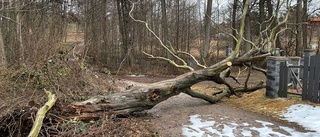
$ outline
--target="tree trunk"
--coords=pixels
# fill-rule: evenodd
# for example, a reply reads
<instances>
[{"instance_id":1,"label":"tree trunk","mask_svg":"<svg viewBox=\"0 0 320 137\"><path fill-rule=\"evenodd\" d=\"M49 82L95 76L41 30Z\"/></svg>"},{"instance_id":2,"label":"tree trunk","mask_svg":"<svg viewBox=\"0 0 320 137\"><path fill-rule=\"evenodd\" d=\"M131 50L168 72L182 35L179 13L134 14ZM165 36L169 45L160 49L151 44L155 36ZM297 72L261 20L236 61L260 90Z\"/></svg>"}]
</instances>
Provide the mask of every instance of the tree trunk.
<instances>
[{"instance_id":1,"label":"tree trunk","mask_svg":"<svg viewBox=\"0 0 320 137\"><path fill-rule=\"evenodd\" d=\"M118 115L126 114L130 114L134 112L142 111L153 107L157 104L171 97L179 94L183 92L192 96L204 99L212 103L216 102L226 95L228 90L224 90L217 96L206 95L192 91L190 87L195 84L202 81L213 81L220 84L225 83L221 76L222 72L231 66L231 62L221 62L220 64L212 67L201 70L191 72L184 74L172 79L167 80L149 84L144 84L130 83L131 87L127 90L123 92L119 93L112 94L107 97L101 96L97 96L83 102L77 102L72 104L72 111L76 114L81 114L80 117L81 120L85 120L88 118L92 118L93 115L96 116L98 112L110 112L114 113Z\"/></svg>"},{"instance_id":2,"label":"tree trunk","mask_svg":"<svg viewBox=\"0 0 320 137\"><path fill-rule=\"evenodd\" d=\"M162 29L163 35L162 33L163 39L163 43L166 44L164 45L168 47L169 46L168 41L168 26L167 19L166 8L166 4L165 0L161 0L161 4L162 20ZM166 50L166 57L169 58L170 56L170 52L169 54Z\"/></svg>"},{"instance_id":3,"label":"tree trunk","mask_svg":"<svg viewBox=\"0 0 320 137\"><path fill-rule=\"evenodd\" d=\"M265 15L265 0L259 0L259 22L262 26L263 21L264 21L266 16ZM264 28L263 25L262 28Z\"/></svg>"},{"instance_id":4,"label":"tree trunk","mask_svg":"<svg viewBox=\"0 0 320 137\"><path fill-rule=\"evenodd\" d=\"M238 0L234 0L233 4L232 13L232 20L231 25L232 23L232 27L233 31L232 29L232 35L235 36L237 35L236 28L236 20L237 6ZM237 42L234 38L233 41L233 50L236 46Z\"/></svg>"},{"instance_id":5,"label":"tree trunk","mask_svg":"<svg viewBox=\"0 0 320 137\"><path fill-rule=\"evenodd\" d=\"M21 19L21 14L20 7L21 5L20 0L15 0L15 4L16 20L17 24L16 25L16 29L17 39L19 46L19 65L22 66L22 65L25 61L25 56L24 54L25 48L23 44L23 41L21 31L22 31L21 24L22 24Z\"/></svg>"},{"instance_id":6,"label":"tree trunk","mask_svg":"<svg viewBox=\"0 0 320 137\"><path fill-rule=\"evenodd\" d=\"M297 0L297 4L296 17L296 29L297 33L296 38L296 56L301 56L302 52L303 38L302 23L301 12L302 14L302 0Z\"/></svg>"},{"instance_id":7,"label":"tree trunk","mask_svg":"<svg viewBox=\"0 0 320 137\"><path fill-rule=\"evenodd\" d=\"M251 26L250 15L250 11L246 13L245 28L245 33L244 38L250 41L251 41ZM246 42L244 44L244 53L248 52L251 48L251 47L250 43ZM243 3L247 2L245 1L247 0L243 0Z\"/></svg>"},{"instance_id":8,"label":"tree trunk","mask_svg":"<svg viewBox=\"0 0 320 137\"><path fill-rule=\"evenodd\" d=\"M175 14L176 18L176 21L175 26L176 30L175 34L176 32L175 40L176 50L180 50L179 46L180 44L180 40L179 42L180 38L179 39L180 35L180 0L176 0L175 2L176 10L175 8L176 12L175 10L176 14L175 12L176 16Z\"/></svg>"},{"instance_id":9,"label":"tree trunk","mask_svg":"<svg viewBox=\"0 0 320 137\"><path fill-rule=\"evenodd\" d=\"M267 5L267 9L268 13L267 19L271 18L273 15L273 9L272 0L266 0Z\"/></svg>"},{"instance_id":10,"label":"tree trunk","mask_svg":"<svg viewBox=\"0 0 320 137\"><path fill-rule=\"evenodd\" d=\"M251 24L249 12L246 14L246 18L247 18L245 21L245 33L244 37L246 40L250 40L251 42ZM245 42L244 47L244 53L248 52L251 48L251 46L249 42Z\"/></svg>"},{"instance_id":11,"label":"tree trunk","mask_svg":"<svg viewBox=\"0 0 320 137\"><path fill-rule=\"evenodd\" d=\"M3 39L2 31L1 30L1 26L0 29L0 69L8 67L7 66L7 64L5 51L5 47Z\"/></svg>"},{"instance_id":12,"label":"tree trunk","mask_svg":"<svg viewBox=\"0 0 320 137\"><path fill-rule=\"evenodd\" d=\"M205 32L204 37L204 42L202 50L202 55L201 53L202 58L207 58L209 49L210 49L210 29L211 20L212 4L212 0L208 0L207 3L207 7L206 12L204 18L204 34Z\"/></svg>"},{"instance_id":13,"label":"tree trunk","mask_svg":"<svg viewBox=\"0 0 320 137\"><path fill-rule=\"evenodd\" d=\"M308 16L307 9L308 11L307 7L308 9L307 5L308 7L307 3L308 5L308 0L303 0L303 12L302 19L303 23L302 26L303 40L302 44L303 42L303 47L306 48L308 48L308 35L307 26L306 22L308 21Z\"/></svg>"}]
</instances>

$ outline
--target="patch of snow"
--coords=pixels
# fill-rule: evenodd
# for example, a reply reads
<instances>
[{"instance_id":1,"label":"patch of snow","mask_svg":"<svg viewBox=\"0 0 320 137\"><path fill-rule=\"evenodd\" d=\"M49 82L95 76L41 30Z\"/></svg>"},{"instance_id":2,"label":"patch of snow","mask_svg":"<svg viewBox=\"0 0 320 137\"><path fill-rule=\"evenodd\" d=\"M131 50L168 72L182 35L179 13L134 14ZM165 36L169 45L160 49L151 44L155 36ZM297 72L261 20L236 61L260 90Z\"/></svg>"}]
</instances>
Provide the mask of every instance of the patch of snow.
<instances>
[{"instance_id":1,"label":"patch of snow","mask_svg":"<svg viewBox=\"0 0 320 137\"><path fill-rule=\"evenodd\" d=\"M280 115L284 118L283 119L291 122L295 122L297 123L308 130L310 130L315 131L314 135L320 136L320 106L314 106L303 104L297 104L289 107L285 113L284 113Z\"/></svg>"},{"instance_id":2,"label":"patch of snow","mask_svg":"<svg viewBox=\"0 0 320 137\"><path fill-rule=\"evenodd\" d=\"M252 123L253 122L245 123L247 122L242 123L238 123L233 120L227 120L227 117L216 117L205 115L203 116L198 114L194 115L191 115L189 121L192 123L189 125L183 125L182 134L187 137L216 136L222 137L223 136L233 137L238 136L243 136L247 137L250 136L254 136L253 132L259 135L257 136L266 137L272 136L285 137L320 137L320 107L314 107L309 105L299 104L298 105L294 105L288 108L286 112L280 115L284 118L283 119L288 121L297 123L306 129L311 131L309 132L299 132L292 128L283 126L277 126L270 122L260 120L256 120ZM262 126L253 126L258 124ZM204 116L206 120L203 119Z\"/></svg>"},{"instance_id":3,"label":"patch of snow","mask_svg":"<svg viewBox=\"0 0 320 137\"><path fill-rule=\"evenodd\" d=\"M133 77L145 77L147 75L139 74L130 74L132 75L128 75L126 76Z\"/></svg>"},{"instance_id":4,"label":"patch of snow","mask_svg":"<svg viewBox=\"0 0 320 137\"><path fill-rule=\"evenodd\" d=\"M244 127L245 126L249 126L249 123L242 123Z\"/></svg>"},{"instance_id":5,"label":"patch of snow","mask_svg":"<svg viewBox=\"0 0 320 137\"><path fill-rule=\"evenodd\" d=\"M246 137L252 136L251 131L245 130L242 129L241 132L242 135Z\"/></svg>"}]
</instances>

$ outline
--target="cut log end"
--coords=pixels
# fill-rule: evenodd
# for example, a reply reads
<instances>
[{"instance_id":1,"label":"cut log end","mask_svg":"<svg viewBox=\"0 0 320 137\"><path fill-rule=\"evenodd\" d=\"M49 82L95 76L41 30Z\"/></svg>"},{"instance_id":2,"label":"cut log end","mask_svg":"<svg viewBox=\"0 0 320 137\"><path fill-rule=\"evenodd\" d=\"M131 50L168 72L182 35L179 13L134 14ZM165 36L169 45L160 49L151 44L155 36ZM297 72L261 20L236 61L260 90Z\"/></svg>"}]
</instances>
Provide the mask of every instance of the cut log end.
<instances>
[{"instance_id":1,"label":"cut log end","mask_svg":"<svg viewBox=\"0 0 320 137\"><path fill-rule=\"evenodd\" d=\"M227 64L226 62L227 66L232 66L232 62L227 62Z\"/></svg>"}]
</instances>

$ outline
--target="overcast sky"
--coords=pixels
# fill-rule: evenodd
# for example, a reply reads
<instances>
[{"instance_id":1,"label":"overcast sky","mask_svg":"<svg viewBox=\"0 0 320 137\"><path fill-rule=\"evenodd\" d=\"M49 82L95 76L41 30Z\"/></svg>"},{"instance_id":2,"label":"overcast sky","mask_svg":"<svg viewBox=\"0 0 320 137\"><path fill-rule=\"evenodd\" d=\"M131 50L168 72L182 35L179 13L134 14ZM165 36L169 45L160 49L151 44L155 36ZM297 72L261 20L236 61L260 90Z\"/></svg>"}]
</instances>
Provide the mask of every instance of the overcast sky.
<instances>
[{"instance_id":1,"label":"overcast sky","mask_svg":"<svg viewBox=\"0 0 320 137\"><path fill-rule=\"evenodd\" d=\"M311 2L307 4L310 6L308 6L308 10L309 14L312 13L314 14L312 15L316 15L314 13L314 11L317 10L317 12L315 12L316 13L320 14L320 0L311 0ZM213 11L217 9L219 5L219 9L223 9L227 8L228 4L233 2L233 0L213 0ZM204 7L207 1L208 0L188 0L192 3L193 3L199 4L199 1L201 5L200 6L202 10L203 11L204 11ZM296 0L292 0L290 5L292 5L292 6L296 4Z\"/></svg>"}]
</instances>

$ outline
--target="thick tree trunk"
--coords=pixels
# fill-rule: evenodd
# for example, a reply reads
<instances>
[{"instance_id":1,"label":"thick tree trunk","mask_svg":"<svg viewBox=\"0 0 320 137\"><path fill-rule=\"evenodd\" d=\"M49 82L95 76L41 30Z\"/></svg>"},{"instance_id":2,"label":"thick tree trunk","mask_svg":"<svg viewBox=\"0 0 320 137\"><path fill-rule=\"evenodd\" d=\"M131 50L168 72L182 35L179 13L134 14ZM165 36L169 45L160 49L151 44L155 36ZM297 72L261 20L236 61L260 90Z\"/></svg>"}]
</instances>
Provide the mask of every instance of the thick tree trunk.
<instances>
[{"instance_id":1,"label":"thick tree trunk","mask_svg":"<svg viewBox=\"0 0 320 137\"><path fill-rule=\"evenodd\" d=\"M254 58L250 56L259 52L260 51L256 49L252 49L246 54L239 58L234 60L230 58L228 58L208 68L203 69L186 73L175 78L154 83L149 84L133 83L135 82L122 83L122 85L128 85L127 89L121 92L112 94L108 96L96 96L82 102L75 102L65 109L61 110L73 115L70 117L76 117L83 121L88 121L99 118L107 113L118 115L125 115L150 109L154 107L157 104L173 96L177 95L181 93L185 93L193 97L203 99L211 103L215 103L227 95L236 94L233 92L250 92L266 87L260 83L256 86L251 88L233 89L228 83L224 81L224 78L228 76L229 68L234 62L235 65L254 60L261 60L265 58ZM203 81L213 81L218 84L223 84L227 85L230 89L225 89L217 92L211 95L204 94L197 92L191 90L191 86L198 83ZM232 61L233 63L229 62Z\"/></svg>"},{"instance_id":2,"label":"thick tree trunk","mask_svg":"<svg viewBox=\"0 0 320 137\"><path fill-rule=\"evenodd\" d=\"M211 25L212 4L212 0L208 0L207 3L207 7L204 19L204 42L201 54L202 58L207 58L208 56L209 51L210 47L210 40L211 42L210 37L211 36L210 33L211 26L210 23Z\"/></svg>"},{"instance_id":3,"label":"thick tree trunk","mask_svg":"<svg viewBox=\"0 0 320 137\"><path fill-rule=\"evenodd\" d=\"M223 76L220 76L224 70L231 66L231 62L226 62L216 67L208 68L202 70L194 71L184 74L175 78L154 83L148 84L135 84L129 89L123 92L112 94L106 97L104 96L97 96L83 102L77 102L72 104L73 111L76 114L80 114L80 120L86 120L89 118L95 117L99 114L96 112L112 112L118 115L124 114L128 114L145 110L149 109L153 107L157 104L171 97L179 94L183 92L192 96L204 99L212 103L216 102L226 95L228 90L224 90L217 96L211 96L195 92L190 89L191 86L199 82L208 80L213 81L220 84L224 83Z\"/></svg>"},{"instance_id":4,"label":"thick tree trunk","mask_svg":"<svg viewBox=\"0 0 320 137\"><path fill-rule=\"evenodd\" d=\"M235 36L237 35L236 29L237 31L236 24L236 20L237 6L238 0L234 0L233 4L232 13L232 23L231 21L232 27L232 35ZM237 42L234 38L233 41L233 48L234 50L237 44Z\"/></svg>"}]
</instances>

